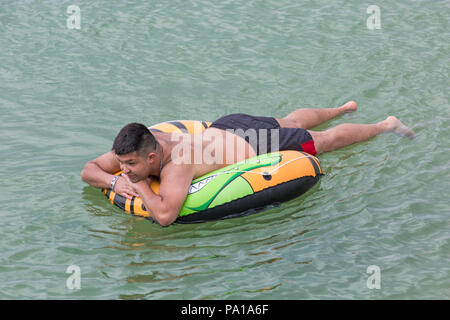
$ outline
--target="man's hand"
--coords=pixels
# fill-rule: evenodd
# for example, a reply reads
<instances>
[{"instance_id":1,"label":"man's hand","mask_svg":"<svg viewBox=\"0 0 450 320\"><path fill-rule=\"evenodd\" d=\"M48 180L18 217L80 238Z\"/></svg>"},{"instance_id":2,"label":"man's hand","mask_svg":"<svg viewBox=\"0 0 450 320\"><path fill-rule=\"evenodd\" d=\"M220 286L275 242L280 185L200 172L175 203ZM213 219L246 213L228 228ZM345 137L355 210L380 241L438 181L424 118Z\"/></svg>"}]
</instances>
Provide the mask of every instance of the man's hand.
<instances>
[{"instance_id":1,"label":"man's hand","mask_svg":"<svg viewBox=\"0 0 450 320\"><path fill-rule=\"evenodd\" d=\"M152 181L152 180L149 176L147 179L138 181L139 182L132 182L126 174L122 174L122 176L126 182L133 192L133 195L140 196L142 196L142 188L150 188L150 185Z\"/></svg>"},{"instance_id":2,"label":"man's hand","mask_svg":"<svg viewBox=\"0 0 450 320\"><path fill-rule=\"evenodd\" d=\"M114 192L115 192L120 195L125 197L128 199L132 199L133 196L139 196L139 195L133 186L133 184L126 175L123 175L119 177L119 178L116 182L116 183L114 187Z\"/></svg>"},{"instance_id":3,"label":"man's hand","mask_svg":"<svg viewBox=\"0 0 450 320\"><path fill-rule=\"evenodd\" d=\"M172 165L168 164L167 170L163 170L161 176L161 180L158 194L154 193L150 186L152 179L150 178L133 183L125 174L123 176L132 189L139 194L146 208L154 220L162 226L167 226L174 222L178 216L187 196L189 188L193 178L192 167L180 165Z\"/></svg>"}]
</instances>

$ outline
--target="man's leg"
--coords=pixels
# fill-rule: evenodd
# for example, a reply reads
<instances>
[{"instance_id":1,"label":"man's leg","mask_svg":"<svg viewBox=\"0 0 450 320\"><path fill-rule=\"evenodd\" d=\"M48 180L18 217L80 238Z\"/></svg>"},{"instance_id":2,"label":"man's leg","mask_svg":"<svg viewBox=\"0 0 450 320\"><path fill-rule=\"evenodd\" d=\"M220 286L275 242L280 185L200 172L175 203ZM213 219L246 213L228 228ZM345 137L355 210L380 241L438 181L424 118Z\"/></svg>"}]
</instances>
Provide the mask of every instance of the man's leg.
<instances>
[{"instance_id":1,"label":"man's leg","mask_svg":"<svg viewBox=\"0 0 450 320\"><path fill-rule=\"evenodd\" d=\"M414 131L403 124L400 120L393 116L389 116L385 120L375 124L342 124L322 132L308 130L314 141L315 148L318 154L334 150L358 142L365 141L381 133L388 132L392 132L402 136L406 136L412 138L414 137Z\"/></svg>"},{"instance_id":2,"label":"man's leg","mask_svg":"<svg viewBox=\"0 0 450 320\"><path fill-rule=\"evenodd\" d=\"M288 128L298 128L309 129L319 125L327 121L344 113L353 112L357 110L357 105L354 101L350 101L340 107L334 108L322 108L316 109L312 108L302 109L298 109L292 112L283 118L276 118L281 127Z\"/></svg>"}]
</instances>

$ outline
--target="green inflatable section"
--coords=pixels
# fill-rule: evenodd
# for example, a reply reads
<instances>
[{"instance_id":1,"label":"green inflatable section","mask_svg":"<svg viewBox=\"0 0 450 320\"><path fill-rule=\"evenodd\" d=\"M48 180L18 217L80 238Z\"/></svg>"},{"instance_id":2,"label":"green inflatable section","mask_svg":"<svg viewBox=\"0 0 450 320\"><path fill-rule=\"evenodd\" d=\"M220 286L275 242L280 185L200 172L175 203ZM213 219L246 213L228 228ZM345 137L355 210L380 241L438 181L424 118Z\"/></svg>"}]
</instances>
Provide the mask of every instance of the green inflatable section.
<instances>
[{"instance_id":1,"label":"green inflatable section","mask_svg":"<svg viewBox=\"0 0 450 320\"><path fill-rule=\"evenodd\" d=\"M239 177L244 173L257 168L275 165L281 161L281 155L278 153L269 153L251 158L212 172L193 181L190 188L189 193L181 210L179 216L184 216L189 214L218 206L237 199L242 198L248 195L253 194L253 190L245 178Z\"/></svg>"}]
</instances>

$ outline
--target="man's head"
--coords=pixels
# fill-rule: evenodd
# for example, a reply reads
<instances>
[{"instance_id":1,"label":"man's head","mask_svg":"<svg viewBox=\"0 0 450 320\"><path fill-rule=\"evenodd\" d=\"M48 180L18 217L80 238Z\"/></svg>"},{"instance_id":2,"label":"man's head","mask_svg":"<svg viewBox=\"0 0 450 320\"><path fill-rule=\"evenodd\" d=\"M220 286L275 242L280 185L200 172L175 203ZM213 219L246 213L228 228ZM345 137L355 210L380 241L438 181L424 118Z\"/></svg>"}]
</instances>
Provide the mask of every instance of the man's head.
<instances>
[{"instance_id":1,"label":"man's head","mask_svg":"<svg viewBox=\"0 0 450 320\"><path fill-rule=\"evenodd\" d=\"M129 176L131 181L136 182L145 179L150 175L159 175L160 159L159 155L161 147L153 135L145 125L137 123L130 123L121 129L114 141L112 149L120 163L121 169L123 172Z\"/></svg>"}]
</instances>

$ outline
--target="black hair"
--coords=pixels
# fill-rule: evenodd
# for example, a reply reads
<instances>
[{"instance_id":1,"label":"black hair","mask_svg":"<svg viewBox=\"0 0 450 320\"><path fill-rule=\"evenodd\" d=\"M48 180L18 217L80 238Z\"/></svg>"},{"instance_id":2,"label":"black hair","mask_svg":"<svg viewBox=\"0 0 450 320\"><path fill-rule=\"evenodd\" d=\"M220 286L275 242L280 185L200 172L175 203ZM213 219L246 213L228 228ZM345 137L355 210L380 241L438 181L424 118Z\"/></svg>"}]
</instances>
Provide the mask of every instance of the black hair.
<instances>
[{"instance_id":1,"label":"black hair","mask_svg":"<svg viewBox=\"0 0 450 320\"><path fill-rule=\"evenodd\" d=\"M153 135L145 125L138 123L129 123L121 129L115 139L112 147L112 151L118 155L123 155L131 153L136 151L138 154L143 155L145 152L156 151L158 144L156 140Z\"/></svg>"}]
</instances>

